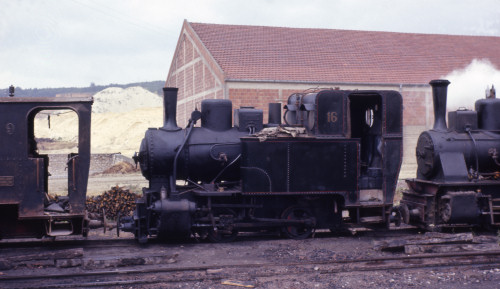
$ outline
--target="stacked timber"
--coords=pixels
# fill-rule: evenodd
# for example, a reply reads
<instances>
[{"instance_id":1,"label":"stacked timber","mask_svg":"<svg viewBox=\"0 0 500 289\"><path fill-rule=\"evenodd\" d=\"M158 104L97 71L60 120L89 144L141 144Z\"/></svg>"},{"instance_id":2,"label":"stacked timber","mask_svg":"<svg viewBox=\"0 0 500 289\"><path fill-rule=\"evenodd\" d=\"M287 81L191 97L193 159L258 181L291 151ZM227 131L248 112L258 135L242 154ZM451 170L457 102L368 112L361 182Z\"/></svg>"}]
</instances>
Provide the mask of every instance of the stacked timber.
<instances>
[{"instance_id":1,"label":"stacked timber","mask_svg":"<svg viewBox=\"0 0 500 289\"><path fill-rule=\"evenodd\" d=\"M135 202L139 195L126 189L124 189L118 186L114 186L109 190L104 192L100 195L87 197L86 206L87 211L91 214L102 214L103 210L104 210L107 219L116 220L119 213L122 216L131 216L135 208Z\"/></svg>"}]
</instances>

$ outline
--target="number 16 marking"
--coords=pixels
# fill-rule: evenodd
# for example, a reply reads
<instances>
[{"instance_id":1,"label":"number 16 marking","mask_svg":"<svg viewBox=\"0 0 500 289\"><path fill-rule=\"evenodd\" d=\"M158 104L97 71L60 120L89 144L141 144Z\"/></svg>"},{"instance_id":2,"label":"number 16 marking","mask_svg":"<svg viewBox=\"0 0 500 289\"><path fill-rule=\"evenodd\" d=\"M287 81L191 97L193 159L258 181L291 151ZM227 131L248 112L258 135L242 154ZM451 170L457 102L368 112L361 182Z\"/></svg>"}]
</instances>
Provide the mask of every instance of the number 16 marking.
<instances>
[{"instance_id":1,"label":"number 16 marking","mask_svg":"<svg viewBox=\"0 0 500 289\"><path fill-rule=\"evenodd\" d=\"M327 112L327 122L329 123L333 123L337 122L338 119L337 112Z\"/></svg>"}]
</instances>

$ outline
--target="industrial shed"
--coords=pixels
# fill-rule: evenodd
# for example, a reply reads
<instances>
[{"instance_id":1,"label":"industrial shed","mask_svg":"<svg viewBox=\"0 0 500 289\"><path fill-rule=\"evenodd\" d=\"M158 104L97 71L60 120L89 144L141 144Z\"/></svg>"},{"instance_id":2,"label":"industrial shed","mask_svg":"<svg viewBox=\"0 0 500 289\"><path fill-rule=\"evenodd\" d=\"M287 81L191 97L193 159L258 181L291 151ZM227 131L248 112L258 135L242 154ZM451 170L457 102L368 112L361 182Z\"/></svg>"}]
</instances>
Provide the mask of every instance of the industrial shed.
<instances>
[{"instance_id":1,"label":"industrial shed","mask_svg":"<svg viewBox=\"0 0 500 289\"><path fill-rule=\"evenodd\" d=\"M500 37L444 35L323 29L207 24L184 21L165 85L179 88L177 115L179 126L185 126L191 112L204 98L232 99L234 109L243 106L254 106L263 110L266 119L269 102L279 102L284 104L291 93L318 88L363 89L386 89L397 90L403 95L404 103L405 150L402 177L413 177L416 169L414 147L419 133L433 124L431 89L428 84L430 80L440 78L457 69L463 69L475 59L487 60L496 67L500 67Z\"/></svg>"}]
</instances>

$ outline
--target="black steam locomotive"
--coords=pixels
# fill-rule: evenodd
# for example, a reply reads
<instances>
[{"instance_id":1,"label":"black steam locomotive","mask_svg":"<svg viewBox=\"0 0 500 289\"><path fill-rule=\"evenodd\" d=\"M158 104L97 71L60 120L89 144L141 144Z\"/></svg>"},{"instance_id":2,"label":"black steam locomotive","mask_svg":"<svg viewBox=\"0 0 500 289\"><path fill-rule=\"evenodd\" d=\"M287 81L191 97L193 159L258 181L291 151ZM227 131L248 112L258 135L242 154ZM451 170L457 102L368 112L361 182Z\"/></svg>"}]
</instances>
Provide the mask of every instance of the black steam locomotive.
<instances>
[{"instance_id":1,"label":"black steam locomotive","mask_svg":"<svg viewBox=\"0 0 500 289\"><path fill-rule=\"evenodd\" d=\"M448 80L435 80L430 82L433 90L435 123L433 129L423 132L419 137L416 149L416 154L418 167L417 178L406 181L409 187L403 194L403 198L398 210L405 222L431 230L437 230L448 227L479 225L500 225L500 163L498 154L500 150L500 100L495 98L494 89L488 98L475 101L475 111L462 109L448 113L448 128L445 119Z\"/></svg>"},{"instance_id":2,"label":"black steam locomotive","mask_svg":"<svg viewBox=\"0 0 500 289\"><path fill-rule=\"evenodd\" d=\"M165 121L163 127L146 131L139 153L134 158L140 165L143 174L149 181L149 187L144 189L133 216L122 218L119 225L121 230L134 233L139 242L145 242L150 235L165 238L179 238L194 234L215 241L231 241L240 231L281 230L288 238L308 238L316 228L337 230L344 220L364 224L371 223L386 224L391 220L394 194L402 158L402 96L396 91L351 91L327 90L311 93L298 93L290 96L285 107L284 124L280 123L281 115L280 104L270 104L269 124L263 125L263 111L249 106L234 110L234 127L232 123L232 103L228 100L203 100L200 111L194 110L186 130L179 128L175 121L177 94L177 88L164 88ZM201 118L201 127L193 126Z\"/></svg>"}]
</instances>

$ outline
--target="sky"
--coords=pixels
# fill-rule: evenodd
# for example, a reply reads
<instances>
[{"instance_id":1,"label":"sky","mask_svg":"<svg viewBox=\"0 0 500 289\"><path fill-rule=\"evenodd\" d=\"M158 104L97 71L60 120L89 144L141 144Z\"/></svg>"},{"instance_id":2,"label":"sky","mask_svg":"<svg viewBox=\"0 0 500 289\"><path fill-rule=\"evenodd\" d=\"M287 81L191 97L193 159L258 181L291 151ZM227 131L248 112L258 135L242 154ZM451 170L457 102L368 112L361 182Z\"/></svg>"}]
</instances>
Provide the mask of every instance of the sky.
<instances>
[{"instance_id":1,"label":"sky","mask_svg":"<svg viewBox=\"0 0 500 289\"><path fill-rule=\"evenodd\" d=\"M362 0L255 0L249 1L227 0L24 0L0 0L0 89L12 85L25 88L68 87L84 87L93 83L97 85L118 84L166 79L183 21L207 23L270 26L402 32L416 33L495 36L500 36L500 1L496 0L378 0L374 1Z\"/></svg>"}]
</instances>

